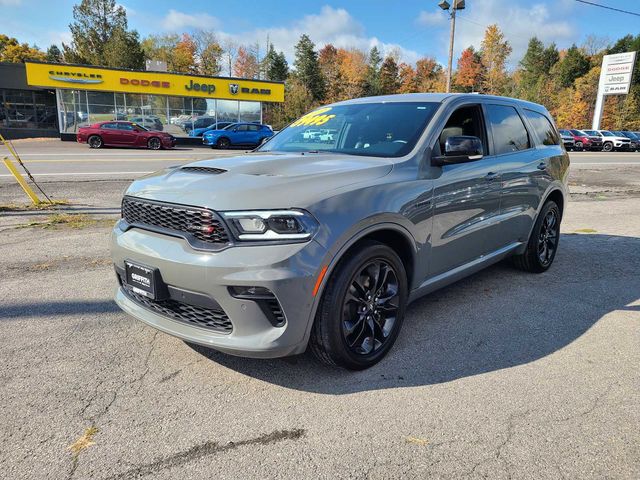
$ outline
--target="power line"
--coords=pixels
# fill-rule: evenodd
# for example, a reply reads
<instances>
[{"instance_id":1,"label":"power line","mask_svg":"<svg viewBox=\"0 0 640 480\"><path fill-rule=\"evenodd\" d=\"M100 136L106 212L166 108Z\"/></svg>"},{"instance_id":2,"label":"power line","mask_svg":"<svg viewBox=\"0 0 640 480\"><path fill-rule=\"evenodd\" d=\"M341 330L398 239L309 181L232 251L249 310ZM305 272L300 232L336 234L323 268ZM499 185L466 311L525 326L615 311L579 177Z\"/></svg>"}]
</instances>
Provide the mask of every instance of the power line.
<instances>
[{"instance_id":1,"label":"power line","mask_svg":"<svg viewBox=\"0 0 640 480\"><path fill-rule=\"evenodd\" d=\"M633 12L620 9L608 6L585 0L576 0L577 2L594 6L614 11L640 17L640 13Z\"/></svg>"}]
</instances>

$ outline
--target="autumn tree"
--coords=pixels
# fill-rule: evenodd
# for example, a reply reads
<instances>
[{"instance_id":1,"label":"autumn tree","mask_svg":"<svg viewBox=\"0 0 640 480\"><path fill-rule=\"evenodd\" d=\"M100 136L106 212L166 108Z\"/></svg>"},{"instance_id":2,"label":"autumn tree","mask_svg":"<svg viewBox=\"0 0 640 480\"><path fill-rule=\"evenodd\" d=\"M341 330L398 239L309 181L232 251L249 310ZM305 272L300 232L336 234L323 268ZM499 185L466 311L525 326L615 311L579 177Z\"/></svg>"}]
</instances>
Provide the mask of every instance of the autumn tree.
<instances>
[{"instance_id":1,"label":"autumn tree","mask_svg":"<svg viewBox=\"0 0 640 480\"><path fill-rule=\"evenodd\" d=\"M315 45L307 35L303 33L295 47L295 57L294 64L296 77L309 91L314 101L320 101L324 99L325 93L325 87L324 82L318 61L318 55L315 49Z\"/></svg>"},{"instance_id":2,"label":"autumn tree","mask_svg":"<svg viewBox=\"0 0 640 480\"><path fill-rule=\"evenodd\" d=\"M214 76L220 75L223 65L222 57L224 52L214 32L205 30L199 30L194 33L192 37L195 47L195 54L198 73L203 75Z\"/></svg>"},{"instance_id":3,"label":"autumn tree","mask_svg":"<svg viewBox=\"0 0 640 480\"><path fill-rule=\"evenodd\" d=\"M398 74L399 84L398 93L414 93L418 91L417 85L416 74L415 70L412 66L404 62L399 65L399 76Z\"/></svg>"},{"instance_id":4,"label":"autumn tree","mask_svg":"<svg viewBox=\"0 0 640 480\"><path fill-rule=\"evenodd\" d=\"M0 62L17 63L22 63L26 60L45 60L45 54L36 46L31 47L26 43L19 43L17 39L0 33Z\"/></svg>"},{"instance_id":5,"label":"autumn tree","mask_svg":"<svg viewBox=\"0 0 640 480\"><path fill-rule=\"evenodd\" d=\"M481 44L481 52L480 52L482 63L486 71L483 81L483 92L487 94L492 94L499 95L503 93L508 83L508 78L506 70L506 61L513 50L496 24L488 26Z\"/></svg>"},{"instance_id":6,"label":"autumn tree","mask_svg":"<svg viewBox=\"0 0 640 480\"><path fill-rule=\"evenodd\" d=\"M143 50L147 58L166 62L168 71L183 73L197 73L196 52L196 46L192 37L186 33L181 36L173 34L168 35L150 36L145 39L142 43Z\"/></svg>"},{"instance_id":7,"label":"autumn tree","mask_svg":"<svg viewBox=\"0 0 640 480\"><path fill-rule=\"evenodd\" d=\"M144 63L144 57L138 33L134 30L128 30L126 11L121 5L116 4L115 0L83 0L73 7L73 16L74 20L69 26L72 36L72 41L70 45L63 44L63 48L65 60L77 63L136 69L142 68Z\"/></svg>"},{"instance_id":8,"label":"autumn tree","mask_svg":"<svg viewBox=\"0 0 640 480\"><path fill-rule=\"evenodd\" d=\"M384 95L393 94L397 93L399 86L399 69L395 59L390 55L385 58L380 69L380 93Z\"/></svg>"},{"instance_id":9,"label":"autumn tree","mask_svg":"<svg viewBox=\"0 0 640 480\"><path fill-rule=\"evenodd\" d=\"M473 92L477 91L481 85L483 77L483 67L480 54L471 46L463 51L457 63L457 69L454 80L454 85L460 88L464 92Z\"/></svg>"},{"instance_id":10,"label":"autumn tree","mask_svg":"<svg viewBox=\"0 0 640 480\"><path fill-rule=\"evenodd\" d=\"M245 47L241 45L238 49L233 69L233 75L242 78L257 78L259 74L259 63L254 53L250 51Z\"/></svg>"},{"instance_id":11,"label":"autumn tree","mask_svg":"<svg viewBox=\"0 0 640 480\"><path fill-rule=\"evenodd\" d=\"M445 91L445 81L446 81L443 68L433 57L420 58L416 63L416 79L417 91L426 93L441 92Z\"/></svg>"},{"instance_id":12,"label":"autumn tree","mask_svg":"<svg viewBox=\"0 0 640 480\"><path fill-rule=\"evenodd\" d=\"M357 49L338 49L338 59L340 71L340 79L342 82L339 99L342 100L365 96L369 94L367 80L367 60L365 52Z\"/></svg>"},{"instance_id":13,"label":"autumn tree","mask_svg":"<svg viewBox=\"0 0 640 480\"><path fill-rule=\"evenodd\" d=\"M343 99L344 91L344 80L341 68L341 60L339 57L338 50L331 44L327 44L318 52L318 61L325 85L325 102L332 103Z\"/></svg>"}]
</instances>

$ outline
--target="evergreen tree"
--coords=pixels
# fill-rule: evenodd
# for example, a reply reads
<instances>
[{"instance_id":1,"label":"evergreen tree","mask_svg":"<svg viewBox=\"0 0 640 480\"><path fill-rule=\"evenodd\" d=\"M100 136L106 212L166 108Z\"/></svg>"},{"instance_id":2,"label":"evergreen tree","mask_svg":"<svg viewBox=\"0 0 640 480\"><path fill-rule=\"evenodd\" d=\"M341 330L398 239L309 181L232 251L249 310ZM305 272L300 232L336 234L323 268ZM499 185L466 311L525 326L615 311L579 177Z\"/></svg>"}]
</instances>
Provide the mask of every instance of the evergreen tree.
<instances>
[{"instance_id":1,"label":"evergreen tree","mask_svg":"<svg viewBox=\"0 0 640 480\"><path fill-rule=\"evenodd\" d=\"M57 63L61 63L63 60L61 51L57 45L53 44L47 49L46 54L46 59L48 62Z\"/></svg>"},{"instance_id":2,"label":"evergreen tree","mask_svg":"<svg viewBox=\"0 0 640 480\"><path fill-rule=\"evenodd\" d=\"M295 47L295 59L294 64L296 77L302 85L304 85L312 97L314 101L322 101L325 96L325 86L318 60L318 56L315 50L315 45L307 35L303 33Z\"/></svg>"},{"instance_id":3,"label":"evergreen tree","mask_svg":"<svg viewBox=\"0 0 640 480\"><path fill-rule=\"evenodd\" d=\"M284 53L282 52L277 53L272 43L263 61L265 74L266 74L266 79L277 81L285 81L288 76L288 65Z\"/></svg>"},{"instance_id":4,"label":"evergreen tree","mask_svg":"<svg viewBox=\"0 0 640 480\"><path fill-rule=\"evenodd\" d=\"M367 83L367 94L372 96L379 95L381 91L380 82L380 66L383 60L379 50L376 46L373 46L370 51L368 57L368 65L366 81Z\"/></svg>"},{"instance_id":5,"label":"evergreen tree","mask_svg":"<svg viewBox=\"0 0 640 480\"><path fill-rule=\"evenodd\" d=\"M590 69L590 62L578 47L574 43L567 51L566 55L558 64L555 72L559 82L562 87L567 87L572 86L576 79L586 74Z\"/></svg>"}]
</instances>

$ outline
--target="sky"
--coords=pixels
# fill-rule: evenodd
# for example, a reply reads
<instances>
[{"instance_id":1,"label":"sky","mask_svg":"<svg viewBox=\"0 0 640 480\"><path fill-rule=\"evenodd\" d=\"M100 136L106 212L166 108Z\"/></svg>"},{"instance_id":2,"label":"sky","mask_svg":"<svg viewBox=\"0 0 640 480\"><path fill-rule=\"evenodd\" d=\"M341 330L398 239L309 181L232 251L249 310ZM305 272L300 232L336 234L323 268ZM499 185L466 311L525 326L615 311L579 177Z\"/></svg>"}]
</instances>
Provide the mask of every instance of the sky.
<instances>
[{"instance_id":1,"label":"sky","mask_svg":"<svg viewBox=\"0 0 640 480\"><path fill-rule=\"evenodd\" d=\"M185 2L174 0L120 0L119 4L126 8L130 27L143 36L160 33L179 33L201 29L214 30L221 40L231 39L240 44L253 44L257 41L264 47L268 39L292 61L293 48L301 33L307 33L319 48L329 42L339 47L354 47L367 50L376 45L385 53L397 51L403 61L411 63L424 56L434 57L441 63L446 63L449 39L449 16L437 6L438 0L366 0L305 2L298 0L266 0L243 2L231 0L192 0ZM625 34L640 34L640 17L622 14L583 4L573 0L466 0L466 9L457 13L455 55L468 46L479 48L485 27L497 22L514 49L508 64L515 67L525 51L529 38L535 35L547 44L553 42L561 49L574 43L581 45L590 34L613 42ZM71 41L68 26L72 19L72 6L80 0L0 0L0 32L45 49L51 44ZM640 0L593 0L599 3L640 13Z\"/></svg>"}]
</instances>

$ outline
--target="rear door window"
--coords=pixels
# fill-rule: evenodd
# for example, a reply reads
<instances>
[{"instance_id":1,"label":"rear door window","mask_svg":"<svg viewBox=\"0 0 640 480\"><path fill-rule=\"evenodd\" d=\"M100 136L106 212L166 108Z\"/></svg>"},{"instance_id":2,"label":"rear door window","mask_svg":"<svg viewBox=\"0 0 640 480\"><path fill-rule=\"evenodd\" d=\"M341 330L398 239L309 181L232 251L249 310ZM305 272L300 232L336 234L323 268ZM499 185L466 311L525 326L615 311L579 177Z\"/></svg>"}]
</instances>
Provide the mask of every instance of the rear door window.
<instances>
[{"instance_id":1,"label":"rear door window","mask_svg":"<svg viewBox=\"0 0 640 480\"><path fill-rule=\"evenodd\" d=\"M100 128L103 129L116 129L116 124L110 123L105 123L107 124L102 124Z\"/></svg>"},{"instance_id":2,"label":"rear door window","mask_svg":"<svg viewBox=\"0 0 640 480\"><path fill-rule=\"evenodd\" d=\"M524 112L539 140L542 141L542 144L548 146L560 144L560 138L550 120L544 115L531 110L525 109ZM566 131L566 135L572 135L575 131Z\"/></svg>"},{"instance_id":3,"label":"rear door window","mask_svg":"<svg viewBox=\"0 0 640 480\"><path fill-rule=\"evenodd\" d=\"M490 104L486 106L488 121L491 126L493 137L494 148L497 155L525 150L531 147L529 136L525 126L516 109L511 106Z\"/></svg>"}]
</instances>

